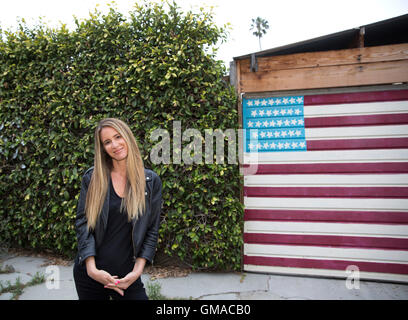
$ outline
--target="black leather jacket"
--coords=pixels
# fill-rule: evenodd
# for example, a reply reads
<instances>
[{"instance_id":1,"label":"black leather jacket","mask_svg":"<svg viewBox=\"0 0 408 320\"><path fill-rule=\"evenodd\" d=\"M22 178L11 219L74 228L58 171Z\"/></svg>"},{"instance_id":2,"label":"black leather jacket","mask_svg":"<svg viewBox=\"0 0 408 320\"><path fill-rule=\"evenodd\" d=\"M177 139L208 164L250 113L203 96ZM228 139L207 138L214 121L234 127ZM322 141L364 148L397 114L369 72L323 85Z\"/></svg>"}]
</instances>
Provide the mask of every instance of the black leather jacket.
<instances>
[{"instance_id":1,"label":"black leather jacket","mask_svg":"<svg viewBox=\"0 0 408 320\"><path fill-rule=\"evenodd\" d=\"M158 175L151 170L145 168L146 186L146 208L143 214L137 219L132 219L132 238L134 259L141 257L146 259L148 263L152 263L157 243L161 209L162 207L162 184ZM75 262L81 264L90 256L96 256L98 247L101 245L108 222L110 191L108 189L104 204L94 229L90 232L88 231L87 220L85 213L85 205L86 195L93 171L93 167L86 171L83 177L77 211L76 221L75 225L78 243L78 254Z\"/></svg>"}]
</instances>

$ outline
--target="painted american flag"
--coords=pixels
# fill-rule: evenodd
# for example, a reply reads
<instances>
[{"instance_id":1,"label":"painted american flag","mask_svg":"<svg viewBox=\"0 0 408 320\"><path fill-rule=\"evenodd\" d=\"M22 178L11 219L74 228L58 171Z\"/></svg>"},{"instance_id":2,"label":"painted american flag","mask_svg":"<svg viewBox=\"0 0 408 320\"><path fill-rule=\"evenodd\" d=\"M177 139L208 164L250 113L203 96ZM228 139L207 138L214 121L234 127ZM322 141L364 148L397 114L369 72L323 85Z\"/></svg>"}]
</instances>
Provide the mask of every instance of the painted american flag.
<instances>
[{"instance_id":1,"label":"painted american flag","mask_svg":"<svg viewBox=\"0 0 408 320\"><path fill-rule=\"evenodd\" d=\"M345 277L347 266L357 266L362 279L388 280L408 282L408 89L345 93L252 98L243 98L243 127L247 130L244 151L244 203L245 207L244 242L244 269L248 271ZM253 174L253 166L258 170Z\"/></svg>"},{"instance_id":2,"label":"painted american flag","mask_svg":"<svg viewBox=\"0 0 408 320\"><path fill-rule=\"evenodd\" d=\"M244 129L246 129L245 143L246 147L246 152L277 152L306 150L303 104L303 96L292 96L286 97L255 99L245 99L243 103L244 117Z\"/></svg>"}]
</instances>

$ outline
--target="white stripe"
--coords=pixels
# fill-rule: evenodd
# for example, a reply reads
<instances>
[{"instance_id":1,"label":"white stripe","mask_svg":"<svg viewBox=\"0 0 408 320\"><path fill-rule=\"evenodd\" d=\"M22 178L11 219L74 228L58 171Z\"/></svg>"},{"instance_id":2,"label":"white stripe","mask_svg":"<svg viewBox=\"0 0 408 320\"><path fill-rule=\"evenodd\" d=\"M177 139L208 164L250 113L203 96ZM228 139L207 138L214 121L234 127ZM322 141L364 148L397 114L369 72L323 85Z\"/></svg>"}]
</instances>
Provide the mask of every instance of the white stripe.
<instances>
[{"instance_id":1,"label":"white stripe","mask_svg":"<svg viewBox=\"0 0 408 320\"><path fill-rule=\"evenodd\" d=\"M340 116L357 115L383 114L398 113L404 113L408 112L408 101L388 101L386 102L375 102L363 103L341 104L326 105L306 106L304 108L304 112L305 118L312 117Z\"/></svg>"},{"instance_id":2,"label":"white stripe","mask_svg":"<svg viewBox=\"0 0 408 320\"><path fill-rule=\"evenodd\" d=\"M408 199L387 199L377 198L373 199L361 198L283 198L244 197L244 204L246 209L267 209L300 210L334 210L357 211L363 211L367 210L372 211L401 211L408 212Z\"/></svg>"},{"instance_id":3,"label":"white stripe","mask_svg":"<svg viewBox=\"0 0 408 320\"><path fill-rule=\"evenodd\" d=\"M254 265L244 264L244 271L265 273L278 274L282 274L314 276L330 277L341 278L346 278L346 279L350 277L350 273L345 270L334 270L326 269L306 268L283 267L267 266L260 266ZM359 276L360 280L376 280L385 281L408 282L408 275L397 274L369 272L359 271Z\"/></svg>"},{"instance_id":4,"label":"white stripe","mask_svg":"<svg viewBox=\"0 0 408 320\"><path fill-rule=\"evenodd\" d=\"M376 149L374 150L340 150L318 151L296 152L274 152L244 153L244 164L277 164L300 163L339 163L362 162L408 162L408 149Z\"/></svg>"},{"instance_id":5,"label":"white stripe","mask_svg":"<svg viewBox=\"0 0 408 320\"><path fill-rule=\"evenodd\" d=\"M351 127L338 127L316 128L305 129L306 140L314 140L337 139L353 139L376 138L393 138L408 137L408 125L389 125L385 126L373 126Z\"/></svg>"},{"instance_id":6,"label":"white stripe","mask_svg":"<svg viewBox=\"0 0 408 320\"><path fill-rule=\"evenodd\" d=\"M244 232L249 233L261 233L284 234L320 235L333 235L337 236L342 235L350 236L373 237L383 237L408 238L408 225L395 225L373 224L351 223L339 223L293 222L253 221L245 221L244 226Z\"/></svg>"},{"instance_id":7,"label":"white stripe","mask_svg":"<svg viewBox=\"0 0 408 320\"><path fill-rule=\"evenodd\" d=\"M331 174L289 174L285 175L275 174L270 175L254 175L244 176L244 186L259 186L263 187L274 186L314 186L318 187L333 186L342 186L346 187L355 186L408 186L408 174L380 174L376 175L372 174L343 174L339 175Z\"/></svg>"},{"instance_id":8,"label":"white stripe","mask_svg":"<svg viewBox=\"0 0 408 320\"><path fill-rule=\"evenodd\" d=\"M408 251L398 250L358 249L360 248L341 248L327 247L305 246L281 245L246 244L244 244L244 254L247 255L267 257L280 257L304 259L317 259L340 260L362 261L384 263L399 263L404 264L408 263Z\"/></svg>"}]
</instances>

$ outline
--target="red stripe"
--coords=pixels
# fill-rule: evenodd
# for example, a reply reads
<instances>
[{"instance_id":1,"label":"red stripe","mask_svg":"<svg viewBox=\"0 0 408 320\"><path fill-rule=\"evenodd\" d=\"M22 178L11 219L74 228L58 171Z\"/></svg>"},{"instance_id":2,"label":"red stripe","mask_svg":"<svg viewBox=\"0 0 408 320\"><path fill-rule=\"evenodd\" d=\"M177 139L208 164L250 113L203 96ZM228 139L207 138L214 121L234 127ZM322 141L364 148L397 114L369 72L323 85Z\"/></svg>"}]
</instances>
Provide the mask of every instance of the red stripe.
<instances>
[{"instance_id":1,"label":"red stripe","mask_svg":"<svg viewBox=\"0 0 408 320\"><path fill-rule=\"evenodd\" d=\"M404 113L402 114L391 114L355 116L346 116L324 117L309 118L305 117L304 121L306 129L307 128L325 127L352 126L380 125L403 124L408 124L408 113Z\"/></svg>"},{"instance_id":2,"label":"red stripe","mask_svg":"<svg viewBox=\"0 0 408 320\"><path fill-rule=\"evenodd\" d=\"M359 267L359 271L401 274L408 274L408 264L385 263L369 262L357 261L335 260L302 259L296 258L284 258L270 257L250 256L244 255L244 264L270 266L285 267L308 268L321 269L342 270L346 270L348 266L355 265Z\"/></svg>"},{"instance_id":3,"label":"red stripe","mask_svg":"<svg viewBox=\"0 0 408 320\"><path fill-rule=\"evenodd\" d=\"M277 174L300 173L378 173L408 173L408 162L389 162L391 163L384 162L380 163L326 163L306 164L302 163L296 164L261 164L257 165L258 171L255 173L260 174ZM256 165L243 165L244 176L249 172L253 173L253 169Z\"/></svg>"},{"instance_id":4,"label":"red stripe","mask_svg":"<svg viewBox=\"0 0 408 320\"><path fill-rule=\"evenodd\" d=\"M408 224L408 212L376 211L338 211L316 210L277 210L269 209L265 210L253 209L245 209L244 220L247 221L255 220L270 221L306 221L311 222L315 221L324 222L337 222L385 224L383 223L398 224Z\"/></svg>"},{"instance_id":5,"label":"red stripe","mask_svg":"<svg viewBox=\"0 0 408 320\"><path fill-rule=\"evenodd\" d=\"M285 245L327 246L360 248L383 249L404 250L408 250L408 239L399 238L371 237L342 236L312 235L284 234L274 234L252 233L244 233L244 243L268 244Z\"/></svg>"},{"instance_id":6,"label":"red stripe","mask_svg":"<svg viewBox=\"0 0 408 320\"><path fill-rule=\"evenodd\" d=\"M312 95L304 95L304 106L313 105L319 105L336 104L351 103L374 102L385 101L389 101L408 100L408 90L391 90L387 91L360 92L343 93L339 94Z\"/></svg>"},{"instance_id":7,"label":"red stripe","mask_svg":"<svg viewBox=\"0 0 408 320\"><path fill-rule=\"evenodd\" d=\"M408 198L408 187L244 187L244 195L247 197L339 197L356 198L360 197L369 198Z\"/></svg>"},{"instance_id":8,"label":"red stripe","mask_svg":"<svg viewBox=\"0 0 408 320\"><path fill-rule=\"evenodd\" d=\"M378 139L351 139L315 140L307 140L307 151L328 150L335 150L358 149L365 149L404 148L408 148L408 138L382 138Z\"/></svg>"}]
</instances>

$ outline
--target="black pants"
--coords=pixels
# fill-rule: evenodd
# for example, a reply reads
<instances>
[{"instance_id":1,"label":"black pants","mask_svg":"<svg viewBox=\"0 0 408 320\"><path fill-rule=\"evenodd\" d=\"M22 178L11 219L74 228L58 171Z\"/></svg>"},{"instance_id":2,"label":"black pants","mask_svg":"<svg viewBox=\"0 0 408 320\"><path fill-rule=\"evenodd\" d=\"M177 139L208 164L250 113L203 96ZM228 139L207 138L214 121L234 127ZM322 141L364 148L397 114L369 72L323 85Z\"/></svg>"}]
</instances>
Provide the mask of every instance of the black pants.
<instances>
[{"instance_id":1,"label":"black pants","mask_svg":"<svg viewBox=\"0 0 408 320\"><path fill-rule=\"evenodd\" d=\"M140 278L139 278L130 286L124 291L124 296L111 289L104 288L104 285L94 280L88 276L85 265L80 266L75 262L73 272L75 284L79 300L108 300L111 298L115 300L148 300L143 284Z\"/></svg>"}]
</instances>

